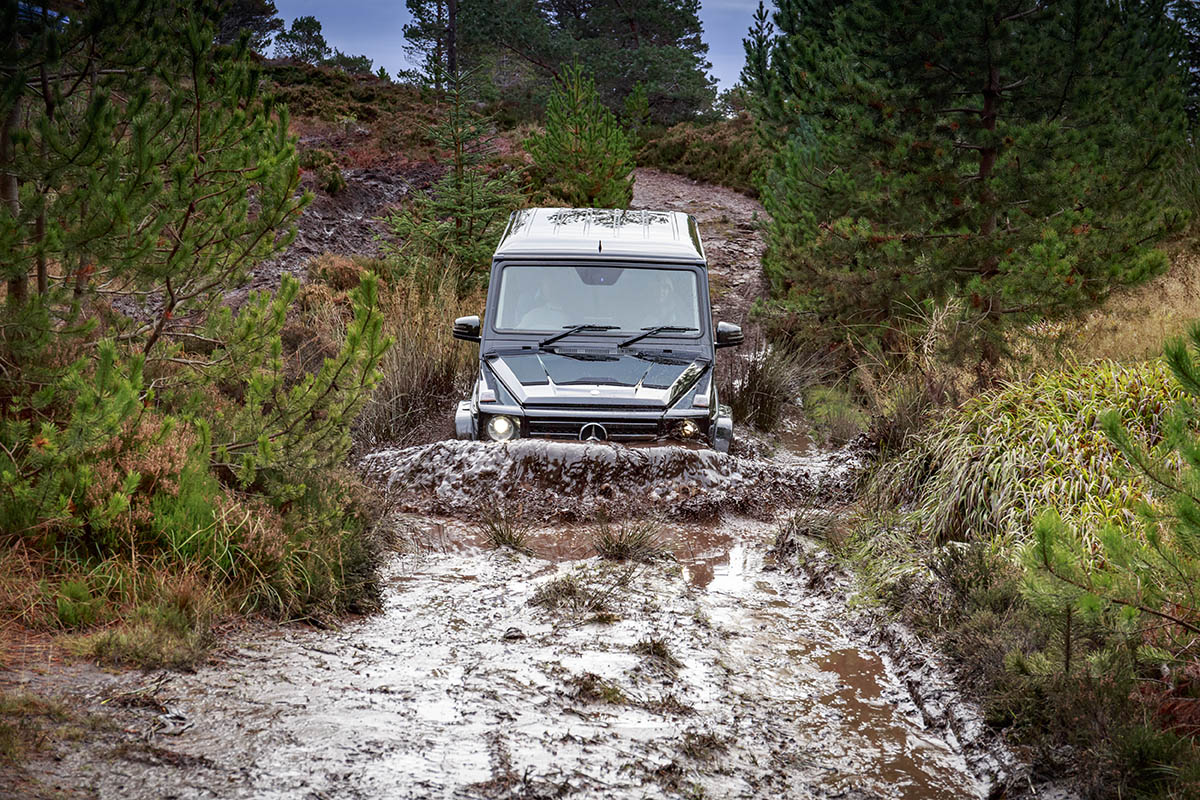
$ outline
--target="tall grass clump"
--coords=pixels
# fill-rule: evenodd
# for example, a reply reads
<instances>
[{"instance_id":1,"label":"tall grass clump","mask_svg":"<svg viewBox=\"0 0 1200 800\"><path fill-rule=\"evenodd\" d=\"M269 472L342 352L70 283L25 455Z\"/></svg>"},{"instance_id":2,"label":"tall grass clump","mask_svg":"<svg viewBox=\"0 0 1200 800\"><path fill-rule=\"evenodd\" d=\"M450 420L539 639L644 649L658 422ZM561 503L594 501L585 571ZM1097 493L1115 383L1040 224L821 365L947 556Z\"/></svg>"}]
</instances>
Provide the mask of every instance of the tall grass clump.
<instances>
[{"instance_id":1,"label":"tall grass clump","mask_svg":"<svg viewBox=\"0 0 1200 800\"><path fill-rule=\"evenodd\" d=\"M422 265L418 274L397 274L381 294L385 331L399 343L386 353L380 363L381 378L377 387L357 418L355 425L356 436L361 447L387 443L405 444L444 433L428 423L431 418L449 420L448 411L454 400L464 395L477 368L477 350L471 346L453 339L450 334L454 318L480 310L484 302L481 294L475 292L460 296L451 278L434 274L431 268Z\"/></svg>"},{"instance_id":2,"label":"tall grass clump","mask_svg":"<svg viewBox=\"0 0 1200 800\"><path fill-rule=\"evenodd\" d=\"M600 524L592 538L592 546L596 553L603 558L616 561L631 561L649 563L661 557L664 552L664 544L661 535L661 525L655 520L649 519L627 520L619 522L605 521Z\"/></svg>"},{"instance_id":3,"label":"tall grass clump","mask_svg":"<svg viewBox=\"0 0 1200 800\"><path fill-rule=\"evenodd\" d=\"M1127 474L1118 450L1101 429L1100 417L1114 407L1133 437L1150 448L1161 444L1168 411L1184 396L1164 364L1121 365L1110 361L1037 376L985 393L909 440L909 447L899 457L881 467L870 484L872 499L881 507L905 506L921 537L936 546L951 541L987 541L995 537L1014 542L1026 541L1042 508L1062 508L1075 524L1099 530L1106 523L1128 520L1149 488L1145 479Z\"/></svg>"},{"instance_id":4,"label":"tall grass clump","mask_svg":"<svg viewBox=\"0 0 1200 800\"><path fill-rule=\"evenodd\" d=\"M481 509L479 529L483 539L489 546L498 549L506 549L524 555L531 555L533 551L529 543L532 526L521 508L500 503L487 506Z\"/></svg>"},{"instance_id":5,"label":"tall grass clump","mask_svg":"<svg viewBox=\"0 0 1200 800\"><path fill-rule=\"evenodd\" d=\"M847 390L839 386L815 386L807 389L803 396L806 416L815 432L823 438L826 444L833 446L842 446L866 431L869 425L868 415Z\"/></svg>"},{"instance_id":6,"label":"tall grass clump","mask_svg":"<svg viewBox=\"0 0 1200 800\"><path fill-rule=\"evenodd\" d=\"M1049 509L1036 521L1033 542L1025 549L1026 597L1042 613L1067 619L1078 618L1080 625L1100 632L1099 643L1073 641L1071 628L1064 628L1055 639L1064 657L1049 671L1070 678L1072 667L1085 677L1100 677L1128 688L1153 715L1153 721L1134 725L1124 738L1137 746L1125 747L1124 759L1140 781L1172 793L1200 789L1200 580L1200 439L1196 424L1200 414L1200 325L1193 325L1188 340L1177 338L1166 344L1165 358L1179 390L1186 395L1162 422L1162 442L1149 445L1132 432L1128 422L1114 409L1099 420L1105 435L1134 474L1153 488L1132 518L1117 519L1095 530L1065 523L1057 509Z\"/></svg>"},{"instance_id":7,"label":"tall grass clump","mask_svg":"<svg viewBox=\"0 0 1200 800\"><path fill-rule=\"evenodd\" d=\"M760 342L750 352L725 359L718 369L718 391L722 402L730 406L734 420L740 424L749 424L761 431L770 432L780 424L788 404L797 398L805 388L815 383L827 374L827 367L820 356L802 353L781 346Z\"/></svg>"}]
</instances>

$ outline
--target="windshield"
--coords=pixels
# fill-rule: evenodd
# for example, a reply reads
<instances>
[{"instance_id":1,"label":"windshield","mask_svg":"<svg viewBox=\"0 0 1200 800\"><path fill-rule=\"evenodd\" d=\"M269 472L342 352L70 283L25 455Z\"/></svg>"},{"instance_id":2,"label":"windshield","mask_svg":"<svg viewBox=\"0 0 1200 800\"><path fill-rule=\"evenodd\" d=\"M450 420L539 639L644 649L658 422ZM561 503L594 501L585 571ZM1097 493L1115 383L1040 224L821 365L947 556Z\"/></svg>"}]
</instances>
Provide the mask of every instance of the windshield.
<instances>
[{"instance_id":1,"label":"windshield","mask_svg":"<svg viewBox=\"0 0 1200 800\"><path fill-rule=\"evenodd\" d=\"M588 266L509 266L503 269L495 318L497 330L560 333L565 327L583 325L612 326L615 332L636 332L649 327L670 326L695 329L689 333L665 332L661 335L695 337L701 328L698 277L692 270L642 267Z\"/></svg>"}]
</instances>

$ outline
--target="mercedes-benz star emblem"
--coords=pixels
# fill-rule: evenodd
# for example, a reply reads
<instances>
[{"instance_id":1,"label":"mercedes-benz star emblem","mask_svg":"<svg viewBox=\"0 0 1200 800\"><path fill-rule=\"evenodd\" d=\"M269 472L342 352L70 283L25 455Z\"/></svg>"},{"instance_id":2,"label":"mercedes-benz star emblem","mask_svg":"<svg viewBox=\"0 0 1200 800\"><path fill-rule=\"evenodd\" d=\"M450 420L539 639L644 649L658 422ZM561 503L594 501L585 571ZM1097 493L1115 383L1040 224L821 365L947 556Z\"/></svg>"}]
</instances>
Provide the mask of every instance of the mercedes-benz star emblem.
<instances>
[{"instance_id":1,"label":"mercedes-benz star emblem","mask_svg":"<svg viewBox=\"0 0 1200 800\"><path fill-rule=\"evenodd\" d=\"M583 425L580 431L579 438L582 441L607 441L608 437L607 431L602 425L595 423L588 423Z\"/></svg>"}]
</instances>

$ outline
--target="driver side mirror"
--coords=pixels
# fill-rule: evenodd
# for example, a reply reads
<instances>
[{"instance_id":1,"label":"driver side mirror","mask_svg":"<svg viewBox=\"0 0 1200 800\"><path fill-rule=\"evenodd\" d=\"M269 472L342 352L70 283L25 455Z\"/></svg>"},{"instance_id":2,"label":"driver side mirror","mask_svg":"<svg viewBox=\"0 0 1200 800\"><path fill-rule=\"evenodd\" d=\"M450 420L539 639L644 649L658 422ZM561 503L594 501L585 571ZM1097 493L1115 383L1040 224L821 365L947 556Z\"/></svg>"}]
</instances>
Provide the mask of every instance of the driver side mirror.
<instances>
[{"instance_id":1,"label":"driver side mirror","mask_svg":"<svg viewBox=\"0 0 1200 800\"><path fill-rule=\"evenodd\" d=\"M740 326L731 323L723 322L718 322L716 327L715 348L729 347L741 345L744 341L744 335Z\"/></svg>"},{"instance_id":2,"label":"driver side mirror","mask_svg":"<svg viewBox=\"0 0 1200 800\"><path fill-rule=\"evenodd\" d=\"M481 324L480 317L475 315L457 318L454 323L452 333L453 338L477 343L481 342Z\"/></svg>"}]
</instances>

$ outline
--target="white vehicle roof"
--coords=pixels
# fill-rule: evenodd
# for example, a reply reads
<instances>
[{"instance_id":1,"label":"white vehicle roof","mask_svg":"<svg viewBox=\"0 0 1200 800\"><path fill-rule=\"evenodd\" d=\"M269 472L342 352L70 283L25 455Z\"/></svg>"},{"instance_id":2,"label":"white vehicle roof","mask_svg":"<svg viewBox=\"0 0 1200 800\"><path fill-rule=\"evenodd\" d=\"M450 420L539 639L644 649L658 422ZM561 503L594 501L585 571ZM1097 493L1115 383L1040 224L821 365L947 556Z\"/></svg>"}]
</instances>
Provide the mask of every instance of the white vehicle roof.
<instances>
[{"instance_id":1,"label":"white vehicle roof","mask_svg":"<svg viewBox=\"0 0 1200 800\"><path fill-rule=\"evenodd\" d=\"M534 208L513 212L495 253L496 258L590 257L599 259L664 261L693 263L705 261L696 221L689 215L676 211L546 208Z\"/></svg>"}]
</instances>

